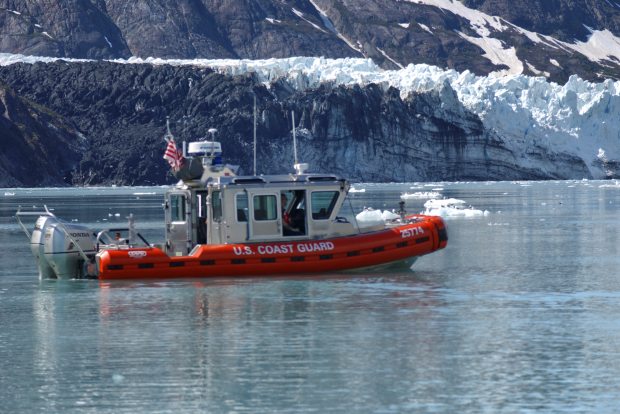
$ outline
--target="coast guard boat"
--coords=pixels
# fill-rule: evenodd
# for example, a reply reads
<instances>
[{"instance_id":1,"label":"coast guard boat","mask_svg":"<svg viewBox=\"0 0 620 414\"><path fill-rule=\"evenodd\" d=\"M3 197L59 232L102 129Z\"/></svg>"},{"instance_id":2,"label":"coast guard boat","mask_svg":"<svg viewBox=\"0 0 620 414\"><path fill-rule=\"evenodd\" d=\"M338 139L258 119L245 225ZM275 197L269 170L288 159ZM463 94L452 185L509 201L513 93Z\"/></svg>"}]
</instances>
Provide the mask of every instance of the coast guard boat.
<instances>
[{"instance_id":1,"label":"coast guard boat","mask_svg":"<svg viewBox=\"0 0 620 414\"><path fill-rule=\"evenodd\" d=\"M16 215L20 225L30 239L31 249L37 261L40 277L64 279L78 278L119 279L158 278L203 278L215 276L260 276L304 274L347 270L399 263L409 266L419 257L445 247L448 239L445 225L441 217L405 214L403 207L397 218L365 227L356 221L342 217L340 212L350 187L349 181L336 175L307 172L308 166L302 163L294 164L295 173L281 175L260 175L236 176L233 169L223 164L220 143L213 141L190 142L183 158L171 138L166 155L179 182L165 193L165 242L151 245L136 231L132 215L127 228L107 229L98 232L85 226L61 220L45 207L45 212L18 211ZM27 229L20 218L39 214L32 232Z\"/></svg>"}]
</instances>

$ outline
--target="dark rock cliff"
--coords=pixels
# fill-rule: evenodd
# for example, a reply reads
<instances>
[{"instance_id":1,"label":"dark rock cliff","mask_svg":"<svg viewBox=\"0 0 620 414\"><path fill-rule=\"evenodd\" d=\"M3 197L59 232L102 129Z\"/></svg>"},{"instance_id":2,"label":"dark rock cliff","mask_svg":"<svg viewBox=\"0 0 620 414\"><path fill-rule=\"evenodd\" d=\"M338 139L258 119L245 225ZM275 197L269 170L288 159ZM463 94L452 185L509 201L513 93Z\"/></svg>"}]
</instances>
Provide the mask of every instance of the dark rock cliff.
<instances>
[{"instance_id":1,"label":"dark rock cliff","mask_svg":"<svg viewBox=\"0 0 620 414\"><path fill-rule=\"evenodd\" d=\"M216 128L228 163L240 165L242 172L251 173L252 160L253 96L258 97L258 155L259 173L282 173L292 171L293 157L290 111L295 110L301 160L310 163L312 171L339 173L355 180L376 181L532 179L589 177L583 161L541 148L536 161L526 168L519 165L520 154L515 154L501 137L484 129L478 117L463 108L447 83L441 91L415 95L403 100L397 90L373 85L349 88L326 85L300 92L279 81L268 89L249 75L228 77L208 69L188 67L115 64L107 62L69 63L60 61L52 64L16 64L0 68L0 79L39 110L30 118L20 121L29 131L42 127L40 148L55 149L40 161L23 152L15 156L14 166L25 161L45 171L58 171L45 180L21 181L24 171L5 166L7 176L13 177L15 185L84 184L160 184L173 181L163 158L165 122L168 115L178 140L193 140L205 136L209 128ZM10 130L10 123L1 127Z\"/></svg>"},{"instance_id":2,"label":"dark rock cliff","mask_svg":"<svg viewBox=\"0 0 620 414\"><path fill-rule=\"evenodd\" d=\"M59 115L33 102L25 101L16 95L10 88L0 85L0 186L6 187L21 186L51 186L71 184L72 175L87 144L75 129Z\"/></svg>"}]
</instances>

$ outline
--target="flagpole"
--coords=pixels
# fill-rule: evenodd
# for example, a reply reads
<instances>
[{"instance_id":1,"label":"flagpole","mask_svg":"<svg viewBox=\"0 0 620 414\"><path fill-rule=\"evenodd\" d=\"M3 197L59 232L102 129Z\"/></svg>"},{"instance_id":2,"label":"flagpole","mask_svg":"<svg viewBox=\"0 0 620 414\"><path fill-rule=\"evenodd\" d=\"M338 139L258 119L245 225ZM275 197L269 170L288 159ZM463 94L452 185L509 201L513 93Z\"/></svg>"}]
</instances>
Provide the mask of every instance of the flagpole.
<instances>
[{"instance_id":1,"label":"flagpole","mask_svg":"<svg viewBox=\"0 0 620 414\"><path fill-rule=\"evenodd\" d=\"M164 137L164 139L166 142L170 142L169 141L172 136L172 134L170 130L169 123L169 116L167 116L166 119L166 127L167 131Z\"/></svg>"}]
</instances>

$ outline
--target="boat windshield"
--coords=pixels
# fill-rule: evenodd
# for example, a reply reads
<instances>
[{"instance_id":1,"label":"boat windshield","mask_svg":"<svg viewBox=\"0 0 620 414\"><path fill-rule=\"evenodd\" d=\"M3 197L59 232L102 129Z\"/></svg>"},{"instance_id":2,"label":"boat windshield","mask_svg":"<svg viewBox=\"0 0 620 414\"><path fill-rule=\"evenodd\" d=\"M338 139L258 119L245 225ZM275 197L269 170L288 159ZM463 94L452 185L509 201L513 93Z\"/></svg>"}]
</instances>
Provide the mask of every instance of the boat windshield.
<instances>
[{"instance_id":1,"label":"boat windshield","mask_svg":"<svg viewBox=\"0 0 620 414\"><path fill-rule=\"evenodd\" d=\"M339 191L315 191L311 193L312 215L313 220L325 220L330 218L330 217L339 195Z\"/></svg>"}]
</instances>

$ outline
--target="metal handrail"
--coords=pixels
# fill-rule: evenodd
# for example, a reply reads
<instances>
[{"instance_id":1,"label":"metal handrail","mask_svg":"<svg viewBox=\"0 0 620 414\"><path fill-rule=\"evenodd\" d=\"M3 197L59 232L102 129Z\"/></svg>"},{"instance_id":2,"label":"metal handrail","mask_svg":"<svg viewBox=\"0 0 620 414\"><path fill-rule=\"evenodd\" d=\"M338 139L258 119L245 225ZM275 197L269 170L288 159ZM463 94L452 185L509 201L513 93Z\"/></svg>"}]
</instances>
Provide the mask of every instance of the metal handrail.
<instances>
[{"instance_id":1,"label":"metal handrail","mask_svg":"<svg viewBox=\"0 0 620 414\"><path fill-rule=\"evenodd\" d=\"M19 216L44 216L57 217L44 205L45 211L21 211L21 205L19 205L15 216L20 226L25 233L29 240L32 236L32 235L25 226L21 220Z\"/></svg>"}]
</instances>

